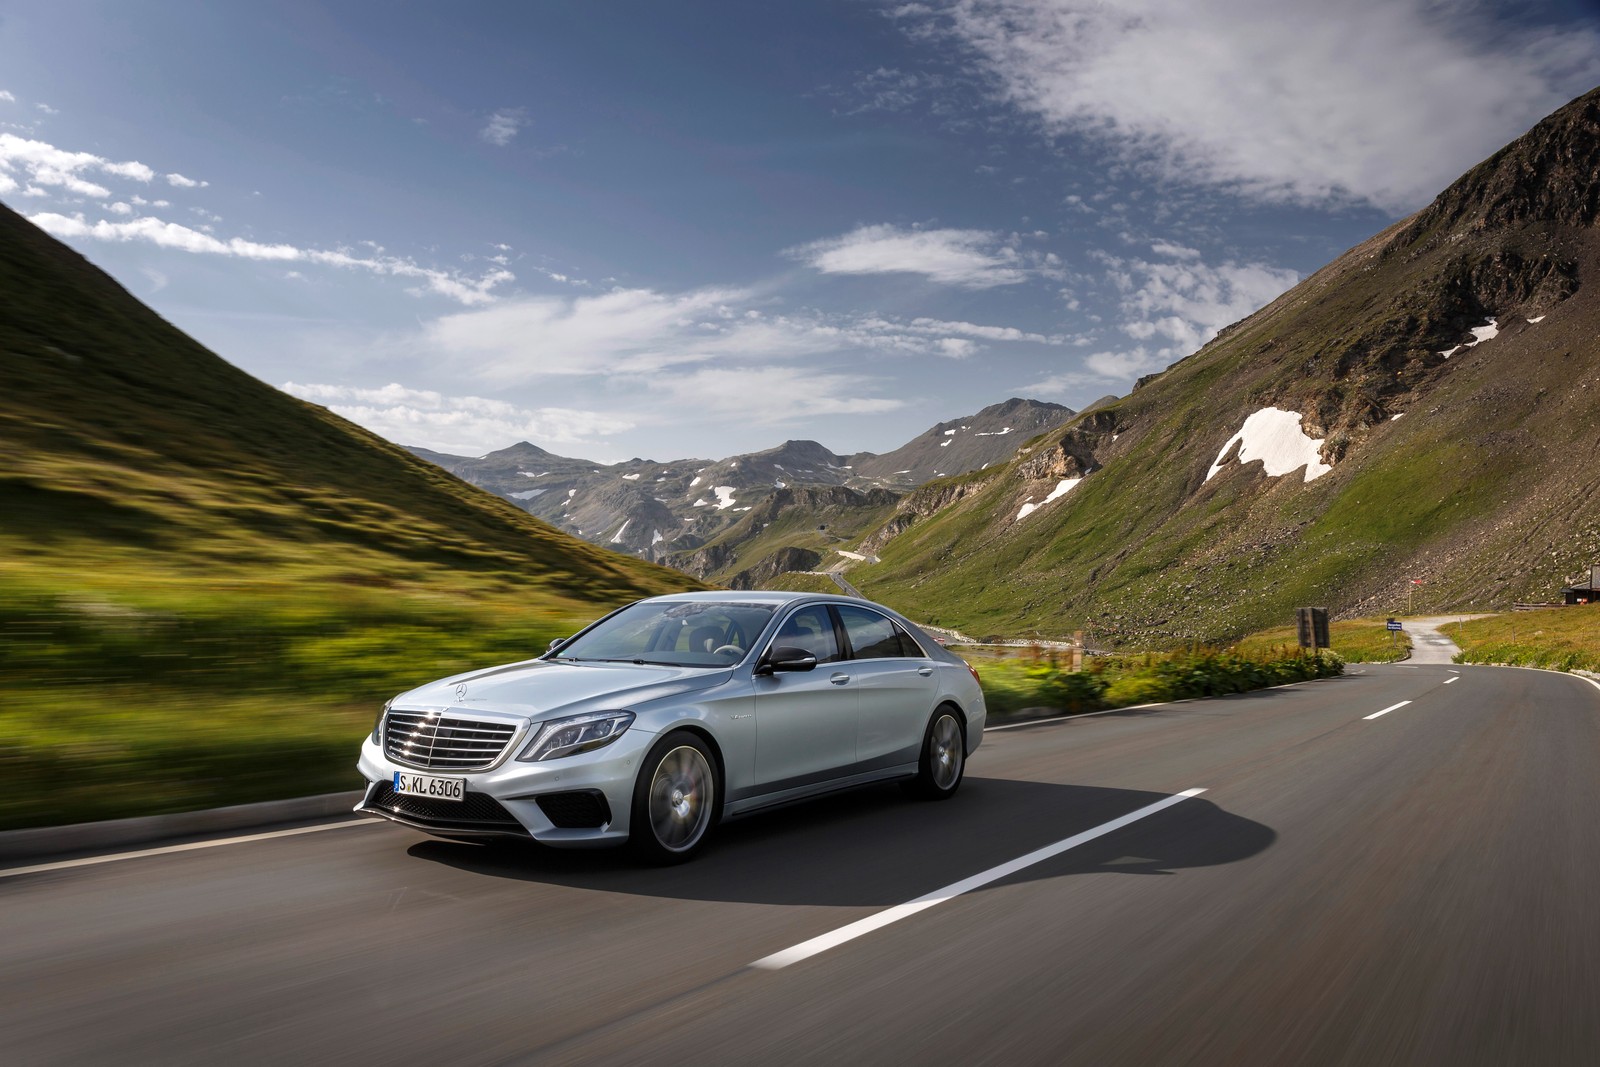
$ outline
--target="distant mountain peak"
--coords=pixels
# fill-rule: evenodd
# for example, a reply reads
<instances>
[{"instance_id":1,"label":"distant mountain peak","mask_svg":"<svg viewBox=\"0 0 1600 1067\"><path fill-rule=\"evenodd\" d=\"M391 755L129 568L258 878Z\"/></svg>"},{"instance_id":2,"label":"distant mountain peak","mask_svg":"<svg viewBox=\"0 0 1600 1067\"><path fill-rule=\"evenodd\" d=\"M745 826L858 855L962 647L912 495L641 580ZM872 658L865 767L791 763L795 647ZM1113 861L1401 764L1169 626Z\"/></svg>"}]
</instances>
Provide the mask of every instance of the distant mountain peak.
<instances>
[{"instance_id":1,"label":"distant mountain peak","mask_svg":"<svg viewBox=\"0 0 1600 1067\"><path fill-rule=\"evenodd\" d=\"M1059 404L1027 398L1014 397L981 409L974 418L979 418L1008 415L1021 410L1035 409L1071 413L1071 409Z\"/></svg>"}]
</instances>

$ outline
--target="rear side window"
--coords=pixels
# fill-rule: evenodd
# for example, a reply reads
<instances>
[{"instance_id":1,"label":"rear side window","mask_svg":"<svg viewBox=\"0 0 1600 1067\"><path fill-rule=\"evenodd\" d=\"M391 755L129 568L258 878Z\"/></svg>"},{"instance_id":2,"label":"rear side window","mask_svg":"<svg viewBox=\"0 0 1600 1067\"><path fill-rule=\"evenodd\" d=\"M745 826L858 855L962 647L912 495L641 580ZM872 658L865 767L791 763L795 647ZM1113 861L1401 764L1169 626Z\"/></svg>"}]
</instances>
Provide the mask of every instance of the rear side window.
<instances>
[{"instance_id":1,"label":"rear side window","mask_svg":"<svg viewBox=\"0 0 1600 1067\"><path fill-rule=\"evenodd\" d=\"M903 630L885 616L871 610L849 605L835 605L843 623L856 659L911 657L922 657L922 652Z\"/></svg>"}]
</instances>

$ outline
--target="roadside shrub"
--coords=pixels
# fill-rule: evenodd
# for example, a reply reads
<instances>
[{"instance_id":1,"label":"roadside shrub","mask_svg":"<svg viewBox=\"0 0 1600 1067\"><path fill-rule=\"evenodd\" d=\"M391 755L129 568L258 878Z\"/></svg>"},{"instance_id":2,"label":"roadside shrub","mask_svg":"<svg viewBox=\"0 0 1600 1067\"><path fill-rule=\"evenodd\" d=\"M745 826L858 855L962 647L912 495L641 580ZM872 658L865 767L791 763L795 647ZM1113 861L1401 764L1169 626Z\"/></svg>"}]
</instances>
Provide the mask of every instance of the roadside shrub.
<instances>
[{"instance_id":1,"label":"roadside shrub","mask_svg":"<svg viewBox=\"0 0 1600 1067\"><path fill-rule=\"evenodd\" d=\"M1047 708L1070 713L1237 693L1342 673L1343 661L1330 651L1308 654L1298 649L1252 653L1197 647L1177 652L1124 657L1095 657L1077 674L1065 669L1055 659L1011 660L986 667L982 672L986 701L992 714L1002 715L1028 708Z\"/></svg>"}]
</instances>

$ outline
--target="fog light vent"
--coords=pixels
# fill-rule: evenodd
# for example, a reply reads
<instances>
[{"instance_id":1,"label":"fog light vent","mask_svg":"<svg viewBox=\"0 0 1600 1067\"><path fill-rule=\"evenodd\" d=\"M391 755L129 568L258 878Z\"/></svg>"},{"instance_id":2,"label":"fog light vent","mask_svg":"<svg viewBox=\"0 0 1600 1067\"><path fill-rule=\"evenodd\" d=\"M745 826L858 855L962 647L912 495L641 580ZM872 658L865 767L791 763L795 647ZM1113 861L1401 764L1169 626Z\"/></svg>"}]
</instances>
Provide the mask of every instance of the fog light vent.
<instances>
[{"instance_id":1,"label":"fog light vent","mask_svg":"<svg viewBox=\"0 0 1600 1067\"><path fill-rule=\"evenodd\" d=\"M538 806L557 828L598 828L610 822L611 815L608 803L604 795L597 791L576 791L543 795L536 798Z\"/></svg>"}]
</instances>

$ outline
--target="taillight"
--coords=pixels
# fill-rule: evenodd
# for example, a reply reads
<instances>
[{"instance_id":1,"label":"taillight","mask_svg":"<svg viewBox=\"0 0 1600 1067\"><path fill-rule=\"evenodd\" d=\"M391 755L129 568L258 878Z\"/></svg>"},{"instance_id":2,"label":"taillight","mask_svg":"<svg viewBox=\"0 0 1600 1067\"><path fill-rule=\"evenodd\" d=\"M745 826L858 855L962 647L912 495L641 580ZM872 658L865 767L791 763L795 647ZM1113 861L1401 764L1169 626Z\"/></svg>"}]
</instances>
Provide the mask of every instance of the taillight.
<instances>
[{"instance_id":1,"label":"taillight","mask_svg":"<svg viewBox=\"0 0 1600 1067\"><path fill-rule=\"evenodd\" d=\"M970 663L966 664L969 673L972 675L975 683L981 684L981 682L978 671Z\"/></svg>"}]
</instances>

